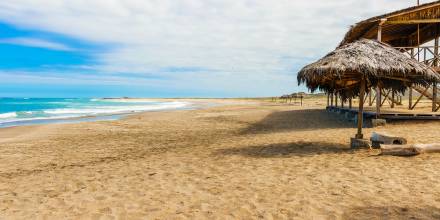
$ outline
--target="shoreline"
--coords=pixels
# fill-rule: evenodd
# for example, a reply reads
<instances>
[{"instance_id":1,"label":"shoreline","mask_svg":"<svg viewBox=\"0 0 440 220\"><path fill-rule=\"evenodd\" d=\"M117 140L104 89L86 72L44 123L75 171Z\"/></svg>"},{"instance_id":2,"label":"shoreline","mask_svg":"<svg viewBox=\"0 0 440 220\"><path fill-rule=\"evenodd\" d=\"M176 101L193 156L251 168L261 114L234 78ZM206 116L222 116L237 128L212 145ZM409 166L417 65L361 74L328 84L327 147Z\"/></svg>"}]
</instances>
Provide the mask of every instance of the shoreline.
<instances>
[{"instance_id":1,"label":"shoreline","mask_svg":"<svg viewBox=\"0 0 440 220\"><path fill-rule=\"evenodd\" d=\"M27 119L8 122L4 122L0 123L0 129L15 127L28 126L38 125L55 124L70 124L87 122L106 121L120 120L126 117L147 112L175 111L180 110L190 110L210 107L213 106L220 105L220 102L215 102L211 99L168 99L134 98L127 99L125 98L105 98L101 100L114 100L120 102L126 101L131 102L148 102L150 101L155 102L160 101L158 102L170 103L180 101L189 102L185 107L158 109L160 110L155 109L149 110L128 112L114 113L108 113L92 115L88 115L73 117L47 118L42 119L36 118L35 119L31 118Z\"/></svg>"},{"instance_id":2,"label":"shoreline","mask_svg":"<svg viewBox=\"0 0 440 220\"><path fill-rule=\"evenodd\" d=\"M238 100L210 99L200 99L196 100L190 99L185 99L185 101L190 102L192 106L178 109L155 110L120 114L96 116L87 116L75 118L63 119L54 119L44 120L50 122L42 123L32 123L20 125L4 127L0 127L0 143L5 143L18 140L17 138L30 141L32 137L41 135L41 130L55 131L66 127L83 124L107 122L120 122L141 117L150 113L167 113L183 111L193 111L207 109L224 106L246 104L253 104L257 103L253 101ZM138 101L165 101L165 99L136 99ZM171 102L178 99L166 99L167 101ZM105 120L101 120L104 116ZM34 135L35 132L38 135ZM57 121L62 121L58 123Z\"/></svg>"}]
</instances>

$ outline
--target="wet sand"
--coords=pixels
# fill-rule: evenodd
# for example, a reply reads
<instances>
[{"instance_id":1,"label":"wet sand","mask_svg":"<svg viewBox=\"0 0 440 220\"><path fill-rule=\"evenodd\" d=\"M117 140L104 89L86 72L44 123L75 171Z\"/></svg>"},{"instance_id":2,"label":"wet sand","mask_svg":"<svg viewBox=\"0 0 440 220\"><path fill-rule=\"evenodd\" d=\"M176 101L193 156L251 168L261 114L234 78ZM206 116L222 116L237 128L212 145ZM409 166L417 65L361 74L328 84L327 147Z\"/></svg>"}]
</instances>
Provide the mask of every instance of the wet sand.
<instances>
[{"instance_id":1,"label":"wet sand","mask_svg":"<svg viewBox=\"0 0 440 220\"><path fill-rule=\"evenodd\" d=\"M440 154L431 154L409 157L376 156L376 151L348 149L349 139L357 132L354 125L324 111L323 102L306 100L303 107L269 102L243 101L205 109L181 111L144 113L121 120L60 125L45 125L0 129L0 219L208 219L440 219ZM440 142L440 122L402 122L364 131L367 137L374 131L384 131L408 137L409 143L423 143Z\"/></svg>"}]
</instances>

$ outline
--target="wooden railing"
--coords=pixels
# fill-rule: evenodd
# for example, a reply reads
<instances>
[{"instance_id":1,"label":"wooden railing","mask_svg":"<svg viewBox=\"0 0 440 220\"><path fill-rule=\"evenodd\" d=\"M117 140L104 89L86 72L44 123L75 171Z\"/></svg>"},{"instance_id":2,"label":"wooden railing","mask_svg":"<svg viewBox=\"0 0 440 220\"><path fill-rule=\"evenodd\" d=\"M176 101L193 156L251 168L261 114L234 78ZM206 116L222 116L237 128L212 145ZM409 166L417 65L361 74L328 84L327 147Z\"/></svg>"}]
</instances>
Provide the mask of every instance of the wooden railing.
<instances>
[{"instance_id":1,"label":"wooden railing","mask_svg":"<svg viewBox=\"0 0 440 220\"><path fill-rule=\"evenodd\" d=\"M439 69L440 63L439 46L421 46L419 47L396 47L394 48L405 54L409 57L414 59L420 62L422 62L432 67L440 73ZM437 97L437 92L440 88L437 84L433 84L433 85L425 88L414 86L409 91L409 108L410 110L414 109L421 99L424 97L432 101L432 111L436 112L440 110L440 103ZM413 89L421 94L413 105L412 102L412 91ZM435 44L438 45L438 43Z\"/></svg>"},{"instance_id":2,"label":"wooden railing","mask_svg":"<svg viewBox=\"0 0 440 220\"><path fill-rule=\"evenodd\" d=\"M440 61L439 47L431 46L424 46L420 47L396 47L394 48L405 54L409 57L415 59L428 65L434 67L439 67L440 63L439 61Z\"/></svg>"}]
</instances>

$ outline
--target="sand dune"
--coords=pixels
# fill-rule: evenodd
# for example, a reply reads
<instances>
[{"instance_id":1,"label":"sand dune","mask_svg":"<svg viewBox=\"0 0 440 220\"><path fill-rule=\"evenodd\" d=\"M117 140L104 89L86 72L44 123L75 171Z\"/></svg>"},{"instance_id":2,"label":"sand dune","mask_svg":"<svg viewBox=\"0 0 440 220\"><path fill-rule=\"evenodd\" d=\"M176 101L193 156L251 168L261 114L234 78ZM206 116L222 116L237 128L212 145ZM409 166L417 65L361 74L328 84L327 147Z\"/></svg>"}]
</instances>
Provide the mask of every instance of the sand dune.
<instances>
[{"instance_id":1,"label":"sand dune","mask_svg":"<svg viewBox=\"0 0 440 220\"><path fill-rule=\"evenodd\" d=\"M349 138L356 133L354 125L324 111L321 105L310 104L304 107L270 103L241 103L200 110L144 113L119 121L11 128L0 130L0 136L3 140L0 144L0 219L77 219L81 218L96 219L320 219L440 219L440 154L431 154L408 158L385 156L376 156L374 151L348 149ZM405 136L412 143L439 142L438 130L440 126L439 122L406 122L375 129ZM374 129L366 129L367 137Z\"/></svg>"}]
</instances>

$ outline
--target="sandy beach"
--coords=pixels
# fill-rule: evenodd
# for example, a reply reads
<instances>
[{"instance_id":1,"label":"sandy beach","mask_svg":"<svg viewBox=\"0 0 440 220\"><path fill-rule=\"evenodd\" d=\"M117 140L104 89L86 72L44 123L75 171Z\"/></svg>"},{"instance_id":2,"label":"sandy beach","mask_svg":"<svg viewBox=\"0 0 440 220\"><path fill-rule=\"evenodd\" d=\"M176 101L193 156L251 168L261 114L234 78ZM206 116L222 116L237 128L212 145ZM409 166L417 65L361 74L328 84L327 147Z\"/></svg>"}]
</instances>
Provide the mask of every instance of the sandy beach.
<instances>
[{"instance_id":1,"label":"sandy beach","mask_svg":"<svg viewBox=\"0 0 440 220\"><path fill-rule=\"evenodd\" d=\"M147 112L116 121L89 122L73 124L59 124L6 128L0 130L0 219L440 219L440 154L429 154L411 157L376 156L377 151L349 149L349 140L356 132L355 125L325 111L324 101L305 101L305 106L300 106L258 101L224 101L216 100L224 105L204 109L164 112ZM367 137L374 131L384 131L407 137L410 143L426 143L439 142L439 122L401 122L389 124L385 127L364 129Z\"/></svg>"}]
</instances>

